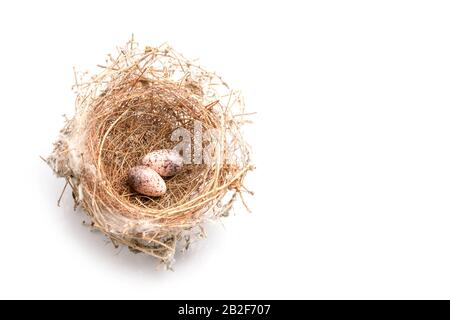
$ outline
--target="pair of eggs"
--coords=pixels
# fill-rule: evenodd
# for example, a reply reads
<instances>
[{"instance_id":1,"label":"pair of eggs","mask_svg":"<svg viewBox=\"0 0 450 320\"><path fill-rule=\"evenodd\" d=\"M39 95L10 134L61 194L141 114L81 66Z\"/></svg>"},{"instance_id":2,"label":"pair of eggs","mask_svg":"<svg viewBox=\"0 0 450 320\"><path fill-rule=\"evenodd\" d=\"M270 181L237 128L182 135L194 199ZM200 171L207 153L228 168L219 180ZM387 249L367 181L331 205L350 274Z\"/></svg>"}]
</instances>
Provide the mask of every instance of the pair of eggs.
<instances>
[{"instance_id":1,"label":"pair of eggs","mask_svg":"<svg viewBox=\"0 0 450 320\"><path fill-rule=\"evenodd\" d=\"M173 176L179 172L182 168L183 163L183 159L177 151L166 149L151 152L143 157L140 165L131 168L128 175L128 184L137 192L144 195L155 197L161 196L166 193L167 187L165 182L162 177L168 177Z\"/></svg>"}]
</instances>

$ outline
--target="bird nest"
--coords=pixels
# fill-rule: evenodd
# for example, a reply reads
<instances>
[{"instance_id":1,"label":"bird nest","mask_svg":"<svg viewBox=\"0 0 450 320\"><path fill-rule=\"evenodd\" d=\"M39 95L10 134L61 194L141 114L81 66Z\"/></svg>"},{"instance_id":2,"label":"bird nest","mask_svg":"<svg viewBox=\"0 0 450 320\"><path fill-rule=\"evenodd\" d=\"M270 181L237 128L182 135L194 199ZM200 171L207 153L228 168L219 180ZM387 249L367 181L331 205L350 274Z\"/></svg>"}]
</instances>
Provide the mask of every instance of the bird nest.
<instances>
[{"instance_id":1,"label":"bird nest","mask_svg":"<svg viewBox=\"0 0 450 320\"><path fill-rule=\"evenodd\" d=\"M241 95L232 89L217 75L188 60L167 45L142 48L132 39L113 56L109 54L99 73L92 76L87 73L76 73L76 107L74 116L67 120L54 147L54 151L46 160L58 176L64 178L72 190L75 206L80 205L90 218L92 227L102 232L117 246L121 244L129 247L131 251L145 253L158 258L166 263L172 262L177 245L181 243L187 247L193 233L198 234L205 222L212 219L227 216L235 200L243 200L242 193L249 192L242 184L247 173L251 168L249 147L242 137L241 126L248 121ZM183 156L184 164L181 172L170 178L166 178L167 191L162 197L151 197L136 193L127 183L127 174L148 152L160 149L176 149Z\"/></svg>"}]
</instances>

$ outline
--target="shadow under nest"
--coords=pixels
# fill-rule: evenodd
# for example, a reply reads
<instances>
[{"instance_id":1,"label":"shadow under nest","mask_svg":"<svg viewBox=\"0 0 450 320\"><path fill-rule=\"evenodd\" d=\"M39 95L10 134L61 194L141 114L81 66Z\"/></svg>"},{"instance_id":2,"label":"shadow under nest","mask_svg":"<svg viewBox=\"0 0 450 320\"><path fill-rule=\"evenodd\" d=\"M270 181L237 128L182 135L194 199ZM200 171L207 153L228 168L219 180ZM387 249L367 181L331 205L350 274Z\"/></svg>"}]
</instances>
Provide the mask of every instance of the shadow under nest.
<instances>
[{"instance_id":1,"label":"shadow under nest","mask_svg":"<svg viewBox=\"0 0 450 320\"><path fill-rule=\"evenodd\" d=\"M54 151L46 160L58 176L65 178L73 193L76 205L81 205L92 221L92 226L107 235L115 245L127 245L132 251L146 253L156 257L168 264L172 261L177 243L181 240L187 241L192 230L209 220L227 215L234 201L239 197L243 202L242 192L250 192L242 185L246 173L254 167L250 164L250 149L242 136L240 128L247 121L241 96L237 92L230 90L220 77L195 65L166 45L156 48L139 49L137 43L132 40L124 48L120 48L117 57L110 56L102 72L88 79L78 78L75 86L77 97L75 116L67 121L55 146ZM135 193L127 183L127 176L130 168L137 165L145 154L153 150L174 148L177 144L175 132L181 128L192 138L181 150L190 153L198 147L201 161L189 161L177 175L166 179L167 193L160 197L149 197ZM215 133L207 139L196 136L200 133Z\"/></svg>"}]
</instances>

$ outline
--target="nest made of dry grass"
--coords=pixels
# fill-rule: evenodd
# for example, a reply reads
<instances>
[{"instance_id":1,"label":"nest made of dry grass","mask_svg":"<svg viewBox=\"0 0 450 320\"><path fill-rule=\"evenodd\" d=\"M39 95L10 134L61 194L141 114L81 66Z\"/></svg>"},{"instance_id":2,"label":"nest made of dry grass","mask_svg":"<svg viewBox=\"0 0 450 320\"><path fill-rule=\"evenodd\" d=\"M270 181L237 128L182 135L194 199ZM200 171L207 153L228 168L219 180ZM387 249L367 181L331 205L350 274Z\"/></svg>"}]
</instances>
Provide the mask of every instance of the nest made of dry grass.
<instances>
[{"instance_id":1,"label":"nest made of dry grass","mask_svg":"<svg viewBox=\"0 0 450 320\"><path fill-rule=\"evenodd\" d=\"M57 175L66 179L68 185L72 188L75 205L80 205L91 218L91 225L109 237L115 245L120 244L128 246L132 251L146 253L156 257L167 263L173 260L177 242L189 239L189 232L209 219L226 216L235 200L246 191L242 181L251 168L249 147L241 135L241 126L247 121L242 98L239 92L231 90L221 78L185 58L167 45L141 48L133 39L119 49L116 57L109 55L104 65L99 66L102 71L94 76L76 73L76 83L74 87L77 96L75 115L67 121L51 155L46 159ZM145 154L152 150L172 148L178 143L173 140L172 133L181 127L192 133L193 139L191 150L197 145L205 148L212 146L214 151L207 162L185 164L181 173L166 180L168 192L160 198L147 197L133 192L127 184L127 175L130 168L136 165ZM210 141L196 140L192 131L195 127L203 132L213 131L218 134Z\"/></svg>"}]
</instances>

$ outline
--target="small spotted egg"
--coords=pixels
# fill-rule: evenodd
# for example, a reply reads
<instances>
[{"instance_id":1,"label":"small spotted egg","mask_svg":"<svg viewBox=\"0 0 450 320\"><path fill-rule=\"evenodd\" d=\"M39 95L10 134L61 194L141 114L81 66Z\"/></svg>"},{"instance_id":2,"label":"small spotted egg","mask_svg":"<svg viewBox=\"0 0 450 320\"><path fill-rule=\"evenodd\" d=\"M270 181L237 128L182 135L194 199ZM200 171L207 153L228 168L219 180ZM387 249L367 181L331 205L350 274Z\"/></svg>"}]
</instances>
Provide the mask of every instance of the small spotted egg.
<instances>
[{"instance_id":1,"label":"small spotted egg","mask_svg":"<svg viewBox=\"0 0 450 320\"><path fill-rule=\"evenodd\" d=\"M157 172L160 176L167 177L172 176L179 172L183 165L183 159L177 151L169 149L163 149L148 153L142 160L142 164L151 168Z\"/></svg>"},{"instance_id":2,"label":"small spotted egg","mask_svg":"<svg viewBox=\"0 0 450 320\"><path fill-rule=\"evenodd\" d=\"M152 169L146 166L136 166L130 169L128 177L128 182L131 187L137 192L144 195L157 197L162 195L166 192L167 188L165 183L163 179Z\"/></svg>"}]
</instances>

